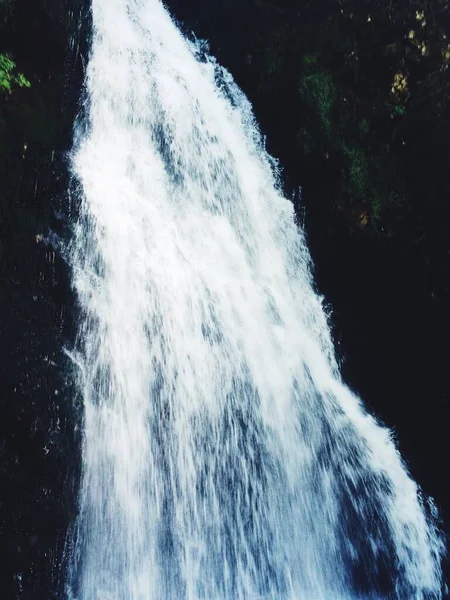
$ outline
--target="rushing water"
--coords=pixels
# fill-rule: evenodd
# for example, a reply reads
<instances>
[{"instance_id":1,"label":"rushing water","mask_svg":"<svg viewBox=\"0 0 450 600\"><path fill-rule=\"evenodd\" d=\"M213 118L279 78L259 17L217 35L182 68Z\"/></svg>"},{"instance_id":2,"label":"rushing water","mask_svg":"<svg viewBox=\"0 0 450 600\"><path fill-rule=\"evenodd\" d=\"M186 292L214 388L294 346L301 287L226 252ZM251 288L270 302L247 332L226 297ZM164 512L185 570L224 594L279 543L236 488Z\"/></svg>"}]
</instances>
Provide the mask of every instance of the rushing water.
<instances>
[{"instance_id":1,"label":"rushing water","mask_svg":"<svg viewBox=\"0 0 450 600\"><path fill-rule=\"evenodd\" d=\"M281 195L274 163L264 151L248 102L226 72L184 40L159 0L93 0L94 35L87 77L87 103L73 158L73 171L79 184L80 212L71 248L73 280L82 311L77 349L72 354L79 376L79 390L84 402L83 468L77 525L72 542L66 597L81 600L326 600L373 599L424 600L441 598L440 567L441 542L386 430L367 415L357 399L341 382L321 301L312 288L309 257L302 232L295 224L292 204Z\"/></svg>"}]
</instances>

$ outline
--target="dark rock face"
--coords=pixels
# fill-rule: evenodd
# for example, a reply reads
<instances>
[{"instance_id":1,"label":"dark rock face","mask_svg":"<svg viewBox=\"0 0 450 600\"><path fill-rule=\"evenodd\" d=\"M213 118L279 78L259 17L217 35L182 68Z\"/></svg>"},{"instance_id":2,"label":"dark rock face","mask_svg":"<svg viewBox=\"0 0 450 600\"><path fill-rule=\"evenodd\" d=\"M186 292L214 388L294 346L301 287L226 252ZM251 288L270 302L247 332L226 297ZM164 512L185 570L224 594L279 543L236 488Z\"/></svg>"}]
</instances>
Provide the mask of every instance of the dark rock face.
<instances>
[{"instance_id":1,"label":"dark rock face","mask_svg":"<svg viewBox=\"0 0 450 600\"><path fill-rule=\"evenodd\" d=\"M361 394L370 408L395 430L401 450L415 478L436 501L448 523L450 519L450 498L446 464L450 410L446 347L450 331L450 252L447 239L450 222L448 165L450 161L449 78L449 6L446 0L413 3L364 1L223 0L215 3L205 0L168 0L167 4L187 32L210 40L212 53L231 71L252 102L271 151L283 164L287 194L293 194L300 221L304 222L316 269L317 286L332 308L331 320L345 379ZM32 85L0 94L0 538L0 589L3 597L36 600L62 597L63 551L68 530L73 522L80 465L80 429L81 417L64 348L71 345L76 317L63 250L75 208L68 200L69 177L67 165L81 87L90 29L88 0L0 0L0 55L8 53Z\"/></svg>"},{"instance_id":2,"label":"dark rock face","mask_svg":"<svg viewBox=\"0 0 450 600\"><path fill-rule=\"evenodd\" d=\"M79 41L77 30L86 20L86 8L75 0L67 3L38 1L32 2L0 2L0 53L8 53L30 83L30 87L13 86L10 94L0 90L0 453L0 536L3 541L0 553L0 590L4 599L45 600L62 597L61 565L66 536L76 510L76 496L80 457L78 427L80 412L76 410L75 395L71 386L70 365L63 349L72 339L73 304L63 250L70 223L69 217L67 153L72 145L72 129L81 86L82 72L78 49Z\"/></svg>"}]
</instances>

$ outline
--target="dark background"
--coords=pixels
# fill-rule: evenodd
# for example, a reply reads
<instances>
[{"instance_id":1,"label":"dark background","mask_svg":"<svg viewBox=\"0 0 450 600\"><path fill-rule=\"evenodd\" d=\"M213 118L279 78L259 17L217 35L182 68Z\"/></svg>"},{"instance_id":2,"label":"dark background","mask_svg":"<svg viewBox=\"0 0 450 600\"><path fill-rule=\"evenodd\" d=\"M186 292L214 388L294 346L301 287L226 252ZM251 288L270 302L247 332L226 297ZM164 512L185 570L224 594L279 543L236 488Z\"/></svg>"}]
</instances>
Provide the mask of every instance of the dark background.
<instances>
[{"instance_id":1,"label":"dark background","mask_svg":"<svg viewBox=\"0 0 450 600\"><path fill-rule=\"evenodd\" d=\"M391 427L413 477L436 502L448 531L450 504L448 469L450 278L450 178L450 77L450 9L447 0L378 2L374 0L269 0L172 0L167 4L187 34L209 39L211 53L228 68L252 102L270 153L281 161L286 192L293 198L300 223L305 227L314 262L317 287L330 308L332 329L345 380L362 396L369 410ZM74 305L63 256L71 215L67 166L87 51L90 26L88 3L80 0L0 0L0 54L15 61L10 90L5 89L0 62L0 588L2 597L36 600L61 597L60 573L67 530L73 522L79 467L79 418L64 348L73 339ZM24 85L18 74L23 74L31 86Z\"/></svg>"}]
</instances>

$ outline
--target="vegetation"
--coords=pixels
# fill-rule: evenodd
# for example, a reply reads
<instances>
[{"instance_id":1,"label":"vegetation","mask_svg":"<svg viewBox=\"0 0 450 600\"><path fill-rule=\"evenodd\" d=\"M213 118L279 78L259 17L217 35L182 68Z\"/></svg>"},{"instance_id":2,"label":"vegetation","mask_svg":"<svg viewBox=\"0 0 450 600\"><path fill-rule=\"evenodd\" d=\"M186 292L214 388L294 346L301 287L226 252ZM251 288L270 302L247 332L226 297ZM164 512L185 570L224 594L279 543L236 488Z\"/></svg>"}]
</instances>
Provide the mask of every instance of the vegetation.
<instances>
[{"instance_id":1,"label":"vegetation","mask_svg":"<svg viewBox=\"0 0 450 600\"><path fill-rule=\"evenodd\" d=\"M309 186L305 200L312 212L318 209L343 213L350 227L366 228L369 233L403 239L417 239L423 236L422 250L426 251L426 240L430 233L429 205L441 206L442 195L450 191L443 171L434 168L434 182L416 176L423 172L424 146L428 155L427 167L435 156L436 164L442 164L442 154L449 158L450 129L447 124L449 111L448 91L450 82L448 65L450 50L444 19L448 16L446 2L414 2L407 6L401 2L381 3L345 0L330 4L328 11L321 6L322 14L309 17L305 10L297 19L287 18L291 10L287 4L280 14L267 3L261 8L267 12L267 26L277 18L284 23L284 30L271 40L272 49L264 48L265 68L261 70L260 89L273 98L285 79L297 75L297 100L292 120L298 124L295 151L298 170L292 177ZM334 176L327 178L329 185L320 189L320 198L314 193L314 181L309 184L307 173L315 174L325 158L327 171ZM259 40L253 42L252 53L255 61L262 52Z\"/></svg>"},{"instance_id":2,"label":"vegetation","mask_svg":"<svg viewBox=\"0 0 450 600\"><path fill-rule=\"evenodd\" d=\"M450 255L447 251L447 232L450 227L450 181L446 173L450 158L450 7L448 0L423 0L379 2L375 0L302 0L254 0L245 4L229 0L205 17L206 9L200 0L184 10L179 1L173 1L176 14L192 22L192 11L197 18L196 31L213 40L212 50L232 71L249 95L268 140L269 150L281 159L288 189L302 186L300 211L307 210L307 225L320 224L332 229L344 227L350 236L373 238L386 248L407 249L415 258L419 269L428 269L432 264L433 293L443 301L447 294L450 299Z\"/></svg>"},{"instance_id":3,"label":"vegetation","mask_svg":"<svg viewBox=\"0 0 450 600\"><path fill-rule=\"evenodd\" d=\"M212 39L212 49L230 68L249 95L268 139L269 149L281 159L289 187L303 186L302 203L310 217L334 226L345 225L350 233L374 237L387 245L412 246L419 261L438 263L436 252L446 254L447 241L444 233L443 220L450 226L450 205L443 200L450 191L445 165L450 160L450 10L448 0L423 0L379 2L375 0L302 0L252 0L245 3L229 0L206 16L206 5L200 0L184 9L178 0L172 0L175 12L192 26L194 12L198 34ZM444 269L450 272L450 262Z\"/></svg>"},{"instance_id":4,"label":"vegetation","mask_svg":"<svg viewBox=\"0 0 450 600\"><path fill-rule=\"evenodd\" d=\"M211 40L211 51L229 68L252 102L270 151L283 164L286 190L294 196L299 218L304 221L316 266L317 283L333 306L336 341L342 340L347 359L343 374L390 425L395 425L415 475L446 509L450 523L450 500L442 474L448 452L447 433L450 416L446 350L450 333L450 201L450 0L248 0L191 0L166 0L166 4L185 25L186 31ZM43 241L49 230L64 234L57 212L59 199L67 192L65 155L71 145L71 132L81 84L80 40L88 40L87 0L0 0L0 334L0 386L2 390L0 436L2 500L0 504L0 535L10 541L5 572L25 574L22 582L11 577L0 582L4 596L28 599L59 597L46 592L54 583L44 581L52 551L58 563L55 538L62 544L71 512L58 501L69 469L65 444L70 438L71 420L62 407L71 406L72 400L53 393L63 387L53 364L62 364L61 316L70 304L64 269ZM52 452L42 458L50 435ZM74 38L71 27L84 29Z\"/></svg>"},{"instance_id":5,"label":"vegetation","mask_svg":"<svg viewBox=\"0 0 450 600\"><path fill-rule=\"evenodd\" d=\"M16 65L9 55L5 54L0 54L0 93L5 94L11 94L12 90L14 86L23 87L31 87L30 83L22 73L17 73L16 69Z\"/></svg>"}]
</instances>

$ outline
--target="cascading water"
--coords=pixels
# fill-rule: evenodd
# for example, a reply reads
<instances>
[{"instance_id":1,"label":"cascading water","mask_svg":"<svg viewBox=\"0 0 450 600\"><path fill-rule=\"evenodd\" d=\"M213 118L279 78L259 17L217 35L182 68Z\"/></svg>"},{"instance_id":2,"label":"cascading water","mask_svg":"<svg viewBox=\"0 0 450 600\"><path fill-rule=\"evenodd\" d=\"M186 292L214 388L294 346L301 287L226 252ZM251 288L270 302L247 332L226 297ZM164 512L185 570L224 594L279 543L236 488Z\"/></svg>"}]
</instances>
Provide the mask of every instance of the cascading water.
<instances>
[{"instance_id":1,"label":"cascading water","mask_svg":"<svg viewBox=\"0 0 450 600\"><path fill-rule=\"evenodd\" d=\"M227 73L209 59L201 59L177 29L159 0L93 0L94 35L87 79L88 104L72 163L80 191L80 212L70 253L75 287L82 311L78 348L74 353L84 405L84 442L79 514L71 552L66 597L81 600L336 600L373 599L424 600L441 598L440 539L386 430L376 424L340 379L321 302L312 289L309 256L289 202L281 196L274 163L263 149L249 104Z\"/></svg>"}]
</instances>

